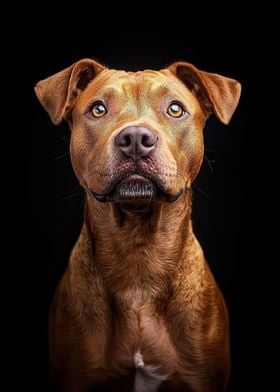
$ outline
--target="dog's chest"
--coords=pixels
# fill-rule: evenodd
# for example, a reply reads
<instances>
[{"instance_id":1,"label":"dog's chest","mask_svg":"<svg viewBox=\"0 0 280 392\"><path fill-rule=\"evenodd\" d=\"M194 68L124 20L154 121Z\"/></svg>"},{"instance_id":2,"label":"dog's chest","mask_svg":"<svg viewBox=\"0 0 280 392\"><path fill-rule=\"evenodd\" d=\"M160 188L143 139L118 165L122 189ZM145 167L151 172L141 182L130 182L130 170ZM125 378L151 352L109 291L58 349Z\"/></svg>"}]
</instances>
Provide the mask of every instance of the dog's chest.
<instances>
[{"instance_id":1,"label":"dog's chest","mask_svg":"<svg viewBox=\"0 0 280 392\"><path fill-rule=\"evenodd\" d=\"M174 348L171 342L167 324L162 315L160 315L153 304L134 301L127 305L122 305L119 309L115 324L115 337L114 358L119 358L119 365L126 367L145 367L148 369L154 369L162 375L174 373L177 361L177 356Z\"/></svg>"}]
</instances>

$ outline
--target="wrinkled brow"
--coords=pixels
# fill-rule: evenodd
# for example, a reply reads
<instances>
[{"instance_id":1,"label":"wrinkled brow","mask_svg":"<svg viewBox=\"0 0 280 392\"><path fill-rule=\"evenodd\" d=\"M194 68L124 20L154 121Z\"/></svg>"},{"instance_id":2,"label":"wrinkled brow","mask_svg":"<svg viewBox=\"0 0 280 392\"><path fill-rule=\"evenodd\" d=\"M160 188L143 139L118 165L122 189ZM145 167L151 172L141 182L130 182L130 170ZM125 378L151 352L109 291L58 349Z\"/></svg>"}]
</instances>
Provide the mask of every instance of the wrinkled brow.
<instances>
[{"instance_id":1,"label":"wrinkled brow","mask_svg":"<svg viewBox=\"0 0 280 392\"><path fill-rule=\"evenodd\" d=\"M147 94L155 95L159 95L163 96L173 94L178 94L178 87L175 82L171 81L162 83L157 83L153 80L148 79L140 82L131 83L131 81L116 80L114 82L104 88L102 92L102 97L109 99L113 98L121 94L129 97L143 93L146 95Z\"/></svg>"}]
</instances>

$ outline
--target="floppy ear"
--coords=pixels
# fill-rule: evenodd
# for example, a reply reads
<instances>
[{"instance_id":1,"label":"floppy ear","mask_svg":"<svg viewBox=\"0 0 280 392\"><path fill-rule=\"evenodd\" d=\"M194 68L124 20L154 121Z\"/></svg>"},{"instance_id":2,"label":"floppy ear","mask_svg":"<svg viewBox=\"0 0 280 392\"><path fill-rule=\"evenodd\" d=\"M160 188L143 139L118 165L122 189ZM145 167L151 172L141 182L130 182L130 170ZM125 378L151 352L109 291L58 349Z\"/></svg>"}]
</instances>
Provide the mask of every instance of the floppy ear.
<instances>
[{"instance_id":1,"label":"floppy ear","mask_svg":"<svg viewBox=\"0 0 280 392\"><path fill-rule=\"evenodd\" d=\"M88 84L96 75L102 71L105 67L91 59L84 59L75 63L71 66L37 83L34 89L38 99L51 118L52 122L57 125L61 123L62 119L67 119L73 107L78 94L86 88Z\"/></svg>"},{"instance_id":2,"label":"floppy ear","mask_svg":"<svg viewBox=\"0 0 280 392\"><path fill-rule=\"evenodd\" d=\"M198 69L189 63L183 62L176 62L169 67L168 69L180 79L197 97L204 110L208 115L213 112L222 123L228 124L237 106L241 92L241 84L236 80L217 74L205 72Z\"/></svg>"}]
</instances>

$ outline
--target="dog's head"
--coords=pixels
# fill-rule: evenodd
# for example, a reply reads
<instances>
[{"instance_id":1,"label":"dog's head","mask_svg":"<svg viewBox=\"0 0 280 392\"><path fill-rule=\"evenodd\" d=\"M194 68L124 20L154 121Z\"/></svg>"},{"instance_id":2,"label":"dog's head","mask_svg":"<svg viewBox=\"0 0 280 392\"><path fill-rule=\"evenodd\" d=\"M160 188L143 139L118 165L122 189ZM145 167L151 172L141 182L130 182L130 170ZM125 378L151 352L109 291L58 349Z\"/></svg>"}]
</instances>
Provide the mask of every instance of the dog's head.
<instances>
[{"instance_id":1,"label":"dog's head","mask_svg":"<svg viewBox=\"0 0 280 392\"><path fill-rule=\"evenodd\" d=\"M71 158L74 170L82 186L99 201L131 202L136 201L148 202L154 200L174 201L189 187L199 171L203 157L203 130L206 119L213 111L221 122L227 125L239 101L241 86L237 81L220 75L201 71L189 63L178 62L161 71L147 70L135 73L108 69L93 60L85 59L77 62L68 68L38 83L35 88L38 99L49 114L54 124L58 124L64 119L68 121L72 130L71 143Z\"/></svg>"}]
</instances>

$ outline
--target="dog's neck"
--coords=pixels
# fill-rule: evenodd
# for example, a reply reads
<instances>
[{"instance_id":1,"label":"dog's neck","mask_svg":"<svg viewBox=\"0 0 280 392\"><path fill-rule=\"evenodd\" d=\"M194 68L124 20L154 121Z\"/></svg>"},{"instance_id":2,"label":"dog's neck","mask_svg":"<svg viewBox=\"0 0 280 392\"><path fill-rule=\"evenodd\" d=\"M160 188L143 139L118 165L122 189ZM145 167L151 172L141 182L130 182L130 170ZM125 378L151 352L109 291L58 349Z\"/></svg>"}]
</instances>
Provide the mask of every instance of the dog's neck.
<instances>
[{"instance_id":1,"label":"dog's neck","mask_svg":"<svg viewBox=\"0 0 280 392\"><path fill-rule=\"evenodd\" d=\"M92 245L94 260L97 269L111 293L116 294L124 300L131 297L148 298L164 295L176 270L178 262L182 257L182 253L186 247L188 241L192 240L191 205L191 192L189 191L181 195L178 200L172 203L156 202L132 208L130 205L110 203L101 203L89 197L86 201L85 214L87 229Z\"/></svg>"}]
</instances>

